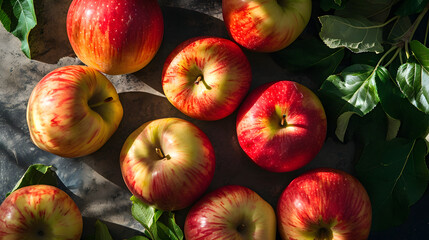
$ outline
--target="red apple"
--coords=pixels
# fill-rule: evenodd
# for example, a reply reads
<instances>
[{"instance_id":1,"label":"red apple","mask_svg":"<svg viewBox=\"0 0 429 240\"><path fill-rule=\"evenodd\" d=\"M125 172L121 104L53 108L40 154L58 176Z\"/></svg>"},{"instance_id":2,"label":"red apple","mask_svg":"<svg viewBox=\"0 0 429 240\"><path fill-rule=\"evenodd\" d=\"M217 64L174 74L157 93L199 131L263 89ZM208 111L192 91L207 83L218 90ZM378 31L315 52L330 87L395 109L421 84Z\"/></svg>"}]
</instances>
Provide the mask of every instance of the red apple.
<instances>
[{"instance_id":1,"label":"red apple","mask_svg":"<svg viewBox=\"0 0 429 240\"><path fill-rule=\"evenodd\" d=\"M76 65L63 67L56 69L48 74L36 85L31 94L27 107L27 121L31 138L35 145L44 150L63 157L68 157L72 158L87 155L96 151L108 140L118 127L123 115L123 110L117 92L111 82L103 75L99 72L89 67Z\"/></svg>"},{"instance_id":2,"label":"red apple","mask_svg":"<svg viewBox=\"0 0 429 240\"><path fill-rule=\"evenodd\" d=\"M193 206L186 217L184 231L186 240L218 240L222 239L235 240L249 239L258 240L274 240L276 237L276 220L275 213L272 206L251 189L242 186L234 185L222 187L206 195Z\"/></svg>"},{"instance_id":3,"label":"red apple","mask_svg":"<svg viewBox=\"0 0 429 240\"><path fill-rule=\"evenodd\" d=\"M254 51L265 52L272 52L280 50L291 44L302 32L308 23L311 16L312 0L223 0L222 4L223 18L229 33L236 42L244 47Z\"/></svg>"},{"instance_id":4,"label":"red apple","mask_svg":"<svg viewBox=\"0 0 429 240\"><path fill-rule=\"evenodd\" d=\"M317 96L308 88L296 82L290 81L277 81L262 85L250 93L243 103L238 112L236 127L238 140L240 145L246 154L258 165L265 169L275 172L283 172L295 170L307 164L317 155L324 143L326 135L327 127L326 117L323 106Z\"/></svg>"},{"instance_id":5,"label":"red apple","mask_svg":"<svg viewBox=\"0 0 429 240\"><path fill-rule=\"evenodd\" d=\"M150 62L158 51L163 37L164 29L162 13L157 0L73 0L70 6L67 17L67 32L69 40L74 51L81 61L87 65L107 74L120 74L131 73L140 70Z\"/></svg>"},{"instance_id":6,"label":"red apple","mask_svg":"<svg viewBox=\"0 0 429 240\"><path fill-rule=\"evenodd\" d=\"M164 118L147 122L132 133L127 139L124 144L120 154L120 163L122 175L125 182L132 194L147 204L164 211L170 211L182 209L192 204L196 199L202 195L209 185L214 175L215 163L215 155L211 143L205 134L195 125L187 121L176 118Z\"/></svg>"},{"instance_id":7,"label":"red apple","mask_svg":"<svg viewBox=\"0 0 429 240\"><path fill-rule=\"evenodd\" d=\"M372 218L372 213L370 200L366 191L359 181L348 173L339 170L331 169L316 169L303 174L292 181L283 192L278 202L277 209L278 227L282 239L295 240L307 239L322 240L332 240L336 239L347 240L367 240L370 230Z\"/></svg>"},{"instance_id":8,"label":"red apple","mask_svg":"<svg viewBox=\"0 0 429 240\"><path fill-rule=\"evenodd\" d=\"M33 185L21 188L11 193L0 206L0 239L7 240L79 240L82 234L83 224L82 217L80 211L73 200L64 192L56 187L45 185Z\"/></svg>"},{"instance_id":9,"label":"red apple","mask_svg":"<svg viewBox=\"0 0 429 240\"><path fill-rule=\"evenodd\" d=\"M225 117L231 114L239 105L249 90L251 79L251 69L247 58L239 47L231 41L226 39L214 37L198 37L187 40L174 49L165 61L162 77L162 84L164 92L168 100L179 110L190 117L202 120L217 120Z\"/></svg>"}]
</instances>

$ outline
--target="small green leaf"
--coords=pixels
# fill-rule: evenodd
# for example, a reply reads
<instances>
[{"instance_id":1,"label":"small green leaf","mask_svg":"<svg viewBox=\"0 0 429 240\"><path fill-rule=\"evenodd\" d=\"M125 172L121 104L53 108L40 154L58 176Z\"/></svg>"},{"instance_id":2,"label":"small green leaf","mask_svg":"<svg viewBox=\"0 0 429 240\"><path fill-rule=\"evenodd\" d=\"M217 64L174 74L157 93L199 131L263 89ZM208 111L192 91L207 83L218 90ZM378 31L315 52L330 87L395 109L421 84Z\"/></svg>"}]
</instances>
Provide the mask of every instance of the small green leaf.
<instances>
[{"instance_id":1,"label":"small green leaf","mask_svg":"<svg viewBox=\"0 0 429 240\"><path fill-rule=\"evenodd\" d=\"M159 236L163 239L179 240L174 232L164 224L162 222L158 222L158 228Z\"/></svg>"},{"instance_id":2,"label":"small green leaf","mask_svg":"<svg viewBox=\"0 0 429 240\"><path fill-rule=\"evenodd\" d=\"M395 12L396 15L403 16L407 16L415 14L420 12L423 11L423 10L429 2L429 0L404 0L399 6Z\"/></svg>"},{"instance_id":3,"label":"small green leaf","mask_svg":"<svg viewBox=\"0 0 429 240\"><path fill-rule=\"evenodd\" d=\"M410 42L410 47L414 56L420 65L421 64L428 72L429 70L429 49L417 40L414 40Z\"/></svg>"},{"instance_id":4,"label":"small green leaf","mask_svg":"<svg viewBox=\"0 0 429 240\"><path fill-rule=\"evenodd\" d=\"M130 199L132 202L132 207L131 209L132 215L145 229L151 237L154 240L155 240L156 236L157 236L155 231L154 233L154 228L156 232L156 225L154 225L155 221L154 220L156 209L144 203L139 199L133 195Z\"/></svg>"},{"instance_id":5,"label":"small green leaf","mask_svg":"<svg viewBox=\"0 0 429 240\"><path fill-rule=\"evenodd\" d=\"M378 230L401 224L407 217L409 207L418 201L426 190L429 180L429 172L425 162L426 149L426 145L423 139L413 140L397 138L390 141L380 141L376 143L367 144L356 167L357 176L365 187L370 197L373 211L373 221L372 228Z\"/></svg>"},{"instance_id":6,"label":"small green leaf","mask_svg":"<svg viewBox=\"0 0 429 240\"><path fill-rule=\"evenodd\" d=\"M182 230L181 229L177 224L176 222L174 213L170 212L168 212L168 218L163 222L165 222L167 227L172 230L172 231L176 236L179 240L183 240L184 239L184 235Z\"/></svg>"},{"instance_id":7,"label":"small green leaf","mask_svg":"<svg viewBox=\"0 0 429 240\"><path fill-rule=\"evenodd\" d=\"M334 74L338 66L341 62L344 56L344 48L332 49L328 47L319 39L315 37L296 41L286 48L273 54L273 59L282 67L290 71L301 71L305 70L311 77L319 82L321 82L326 79L329 75Z\"/></svg>"},{"instance_id":8,"label":"small green leaf","mask_svg":"<svg viewBox=\"0 0 429 240\"><path fill-rule=\"evenodd\" d=\"M28 167L28 168L21 178L14 187L11 192L7 193L7 196L14 191L18 189L26 186L42 184L49 185L57 187L58 185L58 178L55 172L55 168L51 166L47 166L42 164L35 164Z\"/></svg>"},{"instance_id":9,"label":"small green leaf","mask_svg":"<svg viewBox=\"0 0 429 240\"><path fill-rule=\"evenodd\" d=\"M404 94L411 103L421 111L429 115L429 73L421 64L417 63L408 62L400 66L397 74L396 81L403 94Z\"/></svg>"},{"instance_id":10,"label":"small green leaf","mask_svg":"<svg viewBox=\"0 0 429 240\"><path fill-rule=\"evenodd\" d=\"M377 91L380 101L382 107L385 112L391 117L401 122L400 128L399 129L398 136L406 138L413 139L420 138L426 136L429 126L429 116L420 111L408 101L404 95L400 90L394 83L394 81L390 76L385 78L380 78L376 79L376 83ZM385 74L388 74L387 70Z\"/></svg>"},{"instance_id":11,"label":"small green leaf","mask_svg":"<svg viewBox=\"0 0 429 240\"><path fill-rule=\"evenodd\" d=\"M321 22L322 26L319 36L327 46L331 48L346 47L355 53L368 52L373 52L378 53L383 52L382 39L382 27L376 25L372 22L364 18L360 19L345 18L331 15L319 16L319 21Z\"/></svg>"},{"instance_id":12,"label":"small green leaf","mask_svg":"<svg viewBox=\"0 0 429 240\"><path fill-rule=\"evenodd\" d=\"M113 240L109 232L108 228L105 224L98 220L96 220L95 225L95 240Z\"/></svg>"},{"instance_id":13,"label":"small green leaf","mask_svg":"<svg viewBox=\"0 0 429 240\"><path fill-rule=\"evenodd\" d=\"M6 30L10 32L15 36L21 41L21 49L28 58L31 58L30 54L30 50L28 41L28 37L31 30L36 26L37 22L34 7L33 0L3 0L0 5L0 22L2 23Z\"/></svg>"},{"instance_id":14,"label":"small green leaf","mask_svg":"<svg viewBox=\"0 0 429 240\"><path fill-rule=\"evenodd\" d=\"M375 22L382 23L386 20L390 13L390 11L393 5L399 1L397 0L357 0L353 1L348 1L344 6L344 8L335 11L335 15L337 16L349 18L365 18L371 21Z\"/></svg>"}]
</instances>

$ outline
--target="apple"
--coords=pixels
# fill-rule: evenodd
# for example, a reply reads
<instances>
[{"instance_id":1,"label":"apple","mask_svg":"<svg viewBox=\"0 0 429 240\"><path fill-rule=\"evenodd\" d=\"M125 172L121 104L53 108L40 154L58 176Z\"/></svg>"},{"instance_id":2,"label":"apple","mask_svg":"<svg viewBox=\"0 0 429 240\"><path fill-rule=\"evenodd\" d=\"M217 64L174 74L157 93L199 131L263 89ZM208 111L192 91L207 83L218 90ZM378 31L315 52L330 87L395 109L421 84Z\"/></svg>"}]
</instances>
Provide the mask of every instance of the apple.
<instances>
[{"instance_id":1,"label":"apple","mask_svg":"<svg viewBox=\"0 0 429 240\"><path fill-rule=\"evenodd\" d=\"M272 206L251 189L237 185L229 185L217 189L206 195L193 206L186 217L184 228L184 233L187 240L205 239L206 240L224 239L233 240L249 239L258 240L274 240L276 237L276 220L275 213Z\"/></svg>"},{"instance_id":2,"label":"apple","mask_svg":"<svg viewBox=\"0 0 429 240\"><path fill-rule=\"evenodd\" d=\"M71 45L74 51L80 60L87 65L107 74L113 75L130 73L138 71L147 65L153 58L157 52L161 44L164 32L164 26L162 13L157 0L73 0L69 8L67 16L67 34Z\"/></svg>"},{"instance_id":3,"label":"apple","mask_svg":"<svg viewBox=\"0 0 429 240\"><path fill-rule=\"evenodd\" d=\"M166 211L172 211L186 208L202 195L209 185L213 177L215 168L215 154L211 143L206 135L195 125L185 120L177 118L163 118L150 121L145 123L128 136L124 144L120 154L120 167L123 178L127 186L131 193L145 203L158 209Z\"/></svg>"},{"instance_id":4,"label":"apple","mask_svg":"<svg viewBox=\"0 0 429 240\"><path fill-rule=\"evenodd\" d=\"M82 234L83 224L82 217L79 209L71 198L63 191L55 187L47 185L32 185L26 187L20 188L9 195L0 206L0 239L7 240L79 240Z\"/></svg>"},{"instance_id":5,"label":"apple","mask_svg":"<svg viewBox=\"0 0 429 240\"><path fill-rule=\"evenodd\" d=\"M85 66L74 65L58 68L47 74L35 87L30 96L27 107L27 122L31 138L35 145L44 150L63 157L73 158L87 155L94 152L104 145L105 143L117 129L123 115L123 110L117 93L114 86L106 77L96 70Z\"/></svg>"},{"instance_id":6,"label":"apple","mask_svg":"<svg viewBox=\"0 0 429 240\"><path fill-rule=\"evenodd\" d=\"M238 142L246 154L258 165L267 170L275 172L283 172L292 171L302 167L311 161L318 153L324 144L327 128L327 122L324 109L318 97L309 89L303 85L296 82L283 80L285 81L276 81L264 84L253 90L243 102L238 112L236 125Z\"/></svg>"},{"instance_id":7,"label":"apple","mask_svg":"<svg viewBox=\"0 0 429 240\"><path fill-rule=\"evenodd\" d=\"M370 231L372 216L371 204L367 192L358 180L346 172L339 170L327 168L319 168L307 172L294 179L285 189L278 200L277 211L278 228L282 239L294 240L303 239L328 240L340 239L345 240L363 240L367 239Z\"/></svg>"},{"instance_id":8,"label":"apple","mask_svg":"<svg viewBox=\"0 0 429 240\"><path fill-rule=\"evenodd\" d=\"M167 58L165 62L162 74L162 86L166 97L177 109L188 116L201 120L216 120L221 119L229 115L236 110L250 88L251 78L251 70L249 62L247 58L238 45L229 40L216 37L196 37L183 42L173 50Z\"/></svg>"},{"instance_id":9,"label":"apple","mask_svg":"<svg viewBox=\"0 0 429 240\"><path fill-rule=\"evenodd\" d=\"M223 18L227 29L232 38L240 45L248 49L259 52L272 52L280 50L291 44L303 31L307 25L311 16L312 4L312 0L222 0L222 8Z\"/></svg>"}]
</instances>

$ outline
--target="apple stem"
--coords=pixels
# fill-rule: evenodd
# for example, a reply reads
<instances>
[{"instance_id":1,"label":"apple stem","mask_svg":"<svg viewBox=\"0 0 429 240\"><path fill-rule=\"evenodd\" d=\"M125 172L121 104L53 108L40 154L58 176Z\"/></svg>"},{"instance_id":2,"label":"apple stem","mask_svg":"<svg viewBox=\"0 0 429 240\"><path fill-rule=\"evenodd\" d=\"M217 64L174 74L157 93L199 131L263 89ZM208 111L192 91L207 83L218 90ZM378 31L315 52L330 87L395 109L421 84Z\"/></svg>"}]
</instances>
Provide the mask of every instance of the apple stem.
<instances>
[{"instance_id":1,"label":"apple stem","mask_svg":"<svg viewBox=\"0 0 429 240\"><path fill-rule=\"evenodd\" d=\"M165 155L161 149L159 148L155 148L156 153L157 153L161 160L162 159L166 159L164 158L169 159L172 158L168 155Z\"/></svg>"},{"instance_id":2,"label":"apple stem","mask_svg":"<svg viewBox=\"0 0 429 240\"><path fill-rule=\"evenodd\" d=\"M202 79L202 76L200 75L199 75L196 80L195 83L197 86Z\"/></svg>"},{"instance_id":3,"label":"apple stem","mask_svg":"<svg viewBox=\"0 0 429 240\"><path fill-rule=\"evenodd\" d=\"M92 104L88 107L93 108L103 105L105 103L111 102L113 99L113 97L108 97L102 101Z\"/></svg>"},{"instance_id":4,"label":"apple stem","mask_svg":"<svg viewBox=\"0 0 429 240\"><path fill-rule=\"evenodd\" d=\"M211 88L204 80L203 76L201 75L199 75L194 83L196 85L198 85L201 81L207 89L210 90Z\"/></svg>"},{"instance_id":5,"label":"apple stem","mask_svg":"<svg viewBox=\"0 0 429 240\"><path fill-rule=\"evenodd\" d=\"M283 114L282 116L280 125L283 126L285 126L286 123L287 125L286 120L286 114Z\"/></svg>"}]
</instances>

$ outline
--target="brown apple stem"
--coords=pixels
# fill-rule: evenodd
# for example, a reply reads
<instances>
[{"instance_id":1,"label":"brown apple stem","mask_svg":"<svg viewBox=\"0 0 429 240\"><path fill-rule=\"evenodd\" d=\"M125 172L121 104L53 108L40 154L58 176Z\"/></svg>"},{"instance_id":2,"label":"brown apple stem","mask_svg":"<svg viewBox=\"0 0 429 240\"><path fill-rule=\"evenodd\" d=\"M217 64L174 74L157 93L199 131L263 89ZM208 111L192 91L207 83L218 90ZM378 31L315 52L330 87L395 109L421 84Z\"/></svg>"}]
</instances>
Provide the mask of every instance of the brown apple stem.
<instances>
[{"instance_id":1,"label":"brown apple stem","mask_svg":"<svg viewBox=\"0 0 429 240\"><path fill-rule=\"evenodd\" d=\"M246 229L246 225L243 223L241 224L237 227L237 231L241 233L242 232Z\"/></svg>"},{"instance_id":2,"label":"brown apple stem","mask_svg":"<svg viewBox=\"0 0 429 240\"><path fill-rule=\"evenodd\" d=\"M201 75L199 75L194 83L196 85L198 85L201 81L207 89L210 90L211 88L204 80L203 76Z\"/></svg>"},{"instance_id":3,"label":"brown apple stem","mask_svg":"<svg viewBox=\"0 0 429 240\"><path fill-rule=\"evenodd\" d=\"M197 86L202 79L202 77L203 76L199 75L194 83L195 83Z\"/></svg>"},{"instance_id":4,"label":"brown apple stem","mask_svg":"<svg viewBox=\"0 0 429 240\"><path fill-rule=\"evenodd\" d=\"M113 97L108 97L102 101L92 104L88 107L93 108L103 105L105 103L111 102L113 99Z\"/></svg>"},{"instance_id":5,"label":"brown apple stem","mask_svg":"<svg viewBox=\"0 0 429 240\"><path fill-rule=\"evenodd\" d=\"M159 148L155 148L155 150L157 154L160 158L161 159L165 159L169 160L171 158L170 155L165 155L161 149Z\"/></svg>"},{"instance_id":6,"label":"brown apple stem","mask_svg":"<svg viewBox=\"0 0 429 240\"><path fill-rule=\"evenodd\" d=\"M287 125L286 118L286 114L283 114L282 116L280 125L283 126Z\"/></svg>"}]
</instances>

